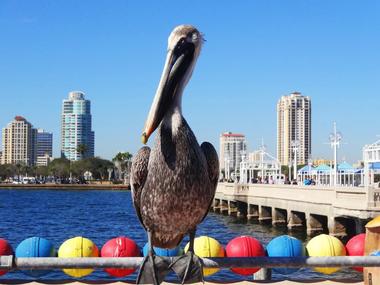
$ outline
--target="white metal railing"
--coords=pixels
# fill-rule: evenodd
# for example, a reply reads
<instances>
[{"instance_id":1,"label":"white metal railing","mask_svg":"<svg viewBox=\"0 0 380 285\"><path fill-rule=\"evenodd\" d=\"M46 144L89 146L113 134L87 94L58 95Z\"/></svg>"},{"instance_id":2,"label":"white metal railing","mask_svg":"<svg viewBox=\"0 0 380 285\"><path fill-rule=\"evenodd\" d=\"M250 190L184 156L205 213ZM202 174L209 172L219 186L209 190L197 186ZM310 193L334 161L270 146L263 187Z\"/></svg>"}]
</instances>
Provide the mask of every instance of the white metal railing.
<instances>
[{"instance_id":1,"label":"white metal railing","mask_svg":"<svg viewBox=\"0 0 380 285\"><path fill-rule=\"evenodd\" d=\"M359 266L366 267L380 267L380 256L339 256L335 257L263 257L215 258L202 258L204 267L209 268L258 268L269 268L286 267L290 268L313 267L355 267ZM18 258L11 256L0 256L0 270L31 269L47 269L70 268L138 268L143 260L143 257L123 257L109 258L101 257L67 258L47 257L25 258ZM180 257L163 257L170 264Z\"/></svg>"}]
</instances>

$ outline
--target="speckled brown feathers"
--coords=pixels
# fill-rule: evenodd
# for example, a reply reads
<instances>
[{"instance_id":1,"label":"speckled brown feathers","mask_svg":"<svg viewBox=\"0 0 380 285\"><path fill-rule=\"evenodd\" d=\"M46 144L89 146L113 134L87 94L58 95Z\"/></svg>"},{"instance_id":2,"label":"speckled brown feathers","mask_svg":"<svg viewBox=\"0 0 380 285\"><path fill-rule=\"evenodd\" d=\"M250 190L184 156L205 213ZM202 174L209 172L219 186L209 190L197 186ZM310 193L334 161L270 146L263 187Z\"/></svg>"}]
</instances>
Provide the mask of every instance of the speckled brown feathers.
<instances>
[{"instance_id":1,"label":"speckled brown feathers","mask_svg":"<svg viewBox=\"0 0 380 285\"><path fill-rule=\"evenodd\" d=\"M144 227L152 233L152 244L159 247L170 248L177 246L185 235L199 224L207 214L215 193L219 169L217 154L212 145L208 143L203 143L201 148L184 118L180 115L180 119L175 129L170 127L175 113L165 117L164 121L159 126L154 147L151 150L149 158L145 157L150 153L142 148L133 161L131 177L133 189L133 198L136 211Z\"/></svg>"},{"instance_id":2,"label":"speckled brown feathers","mask_svg":"<svg viewBox=\"0 0 380 285\"><path fill-rule=\"evenodd\" d=\"M150 147L144 146L139 150L137 154L133 159L131 171L131 179L133 203L136 210L136 212L141 223L143 224L140 213L140 200L141 192L143 188L147 176L148 170L148 165L150 153Z\"/></svg>"}]
</instances>

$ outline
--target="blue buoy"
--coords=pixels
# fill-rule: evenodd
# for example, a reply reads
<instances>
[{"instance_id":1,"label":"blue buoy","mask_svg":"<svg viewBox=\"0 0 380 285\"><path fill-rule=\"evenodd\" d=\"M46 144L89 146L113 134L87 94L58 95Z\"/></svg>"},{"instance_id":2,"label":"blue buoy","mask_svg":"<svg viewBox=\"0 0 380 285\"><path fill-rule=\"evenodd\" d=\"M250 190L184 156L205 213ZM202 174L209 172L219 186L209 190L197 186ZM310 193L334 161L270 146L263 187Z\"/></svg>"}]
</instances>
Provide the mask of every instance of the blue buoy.
<instances>
[{"instance_id":1,"label":"blue buoy","mask_svg":"<svg viewBox=\"0 0 380 285\"><path fill-rule=\"evenodd\" d=\"M15 257L56 257L56 251L53 244L49 241L43 238L37 237L32 237L22 241L17 247L15 253ZM26 271L22 271L26 274L33 277L39 277L48 273L48 270L28 270Z\"/></svg>"},{"instance_id":2,"label":"blue buoy","mask_svg":"<svg viewBox=\"0 0 380 285\"><path fill-rule=\"evenodd\" d=\"M298 257L305 256L305 249L301 241L293 237L286 235L282 235L271 240L267 246L266 250L269 257ZM294 268L273 268L273 271L283 275L288 275L294 273L300 269Z\"/></svg>"},{"instance_id":3,"label":"blue buoy","mask_svg":"<svg viewBox=\"0 0 380 285\"><path fill-rule=\"evenodd\" d=\"M173 249L166 249L157 247L153 247L154 250L156 255L161 256L171 257L175 256L179 256L183 254L183 248L182 250L179 246ZM143 255L146 256L148 255L148 245L147 242L143 248Z\"/></svg>"}]
</instances>

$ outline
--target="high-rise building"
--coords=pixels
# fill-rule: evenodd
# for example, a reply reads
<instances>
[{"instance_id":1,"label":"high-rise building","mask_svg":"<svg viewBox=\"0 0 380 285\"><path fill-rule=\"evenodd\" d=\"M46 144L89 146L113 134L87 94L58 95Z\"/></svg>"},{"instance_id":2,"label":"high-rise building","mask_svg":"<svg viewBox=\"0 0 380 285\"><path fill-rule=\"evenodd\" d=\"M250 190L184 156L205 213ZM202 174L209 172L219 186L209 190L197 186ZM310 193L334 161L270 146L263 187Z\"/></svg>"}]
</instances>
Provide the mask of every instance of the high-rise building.
<instances>
[{"instance_id":1,"label":"high-rise building","mask_svg":"<svg viewBox=\"0 0 380 285\"><path fill-rule=\"evenodd\" d=\"M36 161L36 136L37 130L33 128L32 124L30 123L24 118L20 116L16 116L2 131L2 145L3 147L1 164L16 164L18 163L28 165L28 166L35 165Z\"/></svg>"},{"instance_id":2,"label":"high-rise building","mask_svg":"<svg viewBox=\"0 0 380 285\"><path fill-rule=\"evenodd\" d=\"M229 132L225 132L220 135L220 146L219 159L220 169L226 172L228 167L228 171L235 172L239 170L241 159L242 161L242 155L246 152L247 148L246 137L242 134L238 134Z\"/></svg>"},{"instance_id":3,"label":"high-rise building","mask_svg":"<svg viewBox=\"0 0 380 285\"><path fill-rule=\"evenodd\" d=\"M63 99L61 124L61 156L73 161L94 156L94 133L92 130L92 126L91 105L89 100L85 100L84 92L74 91L69 93L69 98L64 100Z\"/></svg>"},{"instance_id":4,"label":"high-rise building","mask_svg":"<svg viewBox=\"0 0 380 285\"><path fill-rule=\"evenodd\" d=\"M287 165L294 160L296 154L297 165L306 164L311 156L311 101L309 97L301 95L299 92L294 92L287 96L282 96L277 104L277 157L282 165Z\"/></svg>"},{"instance_id":5,"label":"high-rise building","mask_svg":"<svg viewBox=\"0 0 380 285\"><path fill-rule=\"evenodd\" d=\"M52 157L52 152L53 134L45 131L43 129L39 129L37 130L36 143L37 161L37 165L40 166L44 166L48 165L49 162Z\"/></svg>"}]
</instances>

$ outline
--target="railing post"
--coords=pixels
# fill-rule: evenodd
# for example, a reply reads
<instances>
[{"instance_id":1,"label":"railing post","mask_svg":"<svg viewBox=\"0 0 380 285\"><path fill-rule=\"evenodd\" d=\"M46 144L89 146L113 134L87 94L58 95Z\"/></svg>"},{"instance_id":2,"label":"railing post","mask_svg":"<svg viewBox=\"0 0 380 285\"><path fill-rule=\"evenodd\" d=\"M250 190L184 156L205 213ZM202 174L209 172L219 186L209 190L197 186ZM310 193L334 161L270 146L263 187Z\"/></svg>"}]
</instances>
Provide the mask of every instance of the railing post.
<instances>
[{"instance_id":1,"label":"railing post","mask_svg":"<svg viewBox=\"0 0 380 285\"><path fill-rule=\"evenodd\" d=\"M380 249L380 216L379 216L366 224L365 250L364 255L369 255L375 251ZM380 284L380 267L364 267L363 273L364 275L364 285L375 285Z\"/></svg>"},{"instance_id":2,"label":"railing post","mask_svg":"<svg viewBox=\"0 0 380 285\"><path fill-rule=\"evenodd\" d=\"M3 270L8 270L12 269L13 263L13 256L11 255L7 256L0 256L0 268Z\"/></svg>"},{"instance_id":3,"label":"railing post","mask_svg":"<svg viewBox=\"0 0 380 285\"><path fill-rule=\"evenodd\" d=\"M261 268L260 270L253 274L253 280L264 281L266 281L271 280L272 272L273 271L269 268Z\"/></svg>"}]
</instances>

